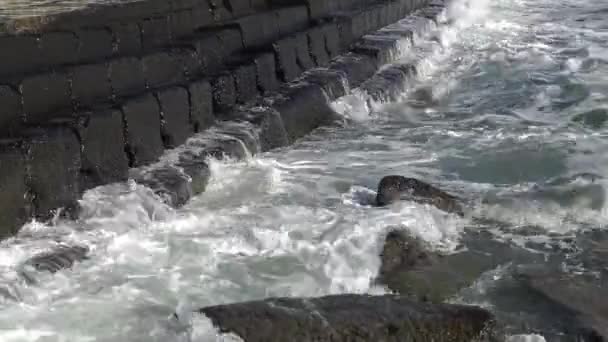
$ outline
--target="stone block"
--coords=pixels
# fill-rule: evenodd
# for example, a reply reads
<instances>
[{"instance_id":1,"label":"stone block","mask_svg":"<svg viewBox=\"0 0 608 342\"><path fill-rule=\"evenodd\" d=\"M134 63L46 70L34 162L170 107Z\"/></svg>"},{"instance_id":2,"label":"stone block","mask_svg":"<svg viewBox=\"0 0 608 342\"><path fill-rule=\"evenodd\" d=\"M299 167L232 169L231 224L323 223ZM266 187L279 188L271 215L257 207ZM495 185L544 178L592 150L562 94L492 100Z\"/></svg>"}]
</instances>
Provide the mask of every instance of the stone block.
<instances>
[{"instance_id":1,"label":"stone block","mask_svg":"<svg viewBox=\"0 0 608 342\"><path fill-rule=\"evenodd\" d=\"M257 75L256 66L253 61L249 61L234 67L233 71L234 75L237 96L236 101L239 103L245 103L253 99L258 95L257 86Z\"/></svg>"},{"instance_id":2,"label":"stone block","mask_svg":"<svg viewBox=\"0 0 608 342\"><path fill-rule=\"evenodd\" d=\"M170 24L167 16L163 16L161 17L146 19L140 23L141 27L142 47L144 51L151 51L159 47L167 45L171 40Z\"/></svg>"},{"instance_id":3,"label":"stone block","mask_svg":"<svg viewBox=\"0 0 608 342\"><path fill-rule=\"evenodd\" d=\"M224 3L225 3L227 8L231 13L234 17L239 17L244 15L252 11L251 4L250 0L225 0Z\"/></svg>"},{"instance_id":4,"label":"stone block","mask_svg":"<svg viewBox=\"0 0 608 342\"><path fill-rule=\"evenodd\" d=\"M158 99L163 120L161 127L161 131L164 143L166 148L174 148L184 143L193 133L193 128L190 121L190 115L189 96L188 92L185 88L177 87L173 87L156 92L157 99Z\"/></svg>"},{"instance_id":5,"label":"stone block","mask_svg":"<svg viewBox=\"0 0 608 342\"><path fill-rule=\"evenodd\" d=\"M0 75L12 75L22 73L26 71L35 70L41 67L45 62L40 50L37 37L25 35L19 35L15 36L6 36L0 37L0 46L3 46L0 50Z\"/></svg>"},{"instance_id":6,"label":"stone block","mask_svg":"<svg viewBox=\"0 0 608 342\"><path fill-rule=\"evenodd\" d=\"M223 58L229 57L235 53L240 51L244 48L243 41L243 35L237 26L227 26L221 30L217 33L220 41L222 54Z\"/></svg>"},{"instance_id":7,"label":"stone block","mask_svg":"<svg viewBox=\"0 0 608 342\"><path fill-rule=\"evenodd\" d=\"M87 29L78 31L77 34L80 45L78 56L79 63L84 63L98 61L112 56L114 47L113 44L113 39L112 32L107 29Z\"/></svg>"},{"instance_id":8,"label":"stone block","mask_svg":"<svg viewBox=\"0 0 608 342\"><path fill-rule=\"evenodd\" d=\"M164 166L166 167L155 168L142 173L135 177L135 181L146 186L153 190L165 203L175 208L178 208L184 205L193 195L191 184L187 176L178 169L171 166Z\"/></svg>"},{"instance_id":9,"label":"stone block","mask_svg":"<svg viewBox=\"0 0 608 342\"><path fill-rule=\"evenodd\" d=\"M326 47L325 40L325 33L322 27L317 26L312 28L307 31L308 39L308 47L311 55L316 66L323 67L328 65L330 60Z\"/></svg>"},{"instance_id":10,"label":"stone block","mask_svg":"<svg viewBox=\"0 0 608 342\"><path fill-rule=\"evenodd\" d=\"M168 14L169 25L172 39L192 35L195 30L199 27L199 23L194 18L192 10L188 9L175 12Z\"/></svg>"},{"instance_id":11,"label":"stone block","mask_svg":"<svg viewBox=\"0 0 608 342\"><path fill-rule=\"evenodd\" d=\"M201 62L203 70L208 73L222 66L223 60L225 56L223 56L223 45L217 32L218 31L209 31L195 37L193 44Z\"/></svg>"},{"instance_id":12,"label":"stone block","mask_svg":"<svg viewBox=\"0 0 608 342\"><path fill-rule=\"evenodd\" d=\"M184 65L183 65L180 51L171 51L169 52L159 52L147 55L142 58L142 63L147 85L151 88L156 88L168 85L173 85L185 82L186 78Z\"/></svg>"},{"instance_id":13,"label":"stone block","mask_svg":"<svg viewBox=\"0 0 608 342\"><path fill-rule=\"evenodd\" d=\"M126 138L127 150L130 161L130 166L141 166L156 161L158 157L162 154L164 149L161 134L161 117L158 102L151 94L147 94L134 98L130 99L123 104L122 109L124 121L126 124Z\"/></svg>"},{"instance_id":14,"label":"stone block","mask_svg":"<svg viewBox=\"0 0 608 342\"><path fill-rule=\"evenodd\" d=\"M176 166L181 168L185 174L186 174L191 178L190 187L193 195L199 194L205 191L209 181L210 176L211 176L208 164L204 159L192 153L185 153L180 156Z\"/></svg>"},{"instance_id":15,"label":"stone block","mask_svg":"<svg viewBox=\"0 0 608 342\"><path fill-rule=\"evenodd\" d=\"M287 37L277 41L273 45L277 63L278 75L283 82L289 82L295 79L303 72L300 68L297 62L297 41L292 37Z\"/></svg>"},{"instance_id":16,"label":"stone block","mask_svg":"<svg viewBox=\"0 0 608 342\"><path fill-rule=\"evenodd\" d=\"M257 48L268 44L275 40L279 35L280 30L279 30L276 13L272 12L262 12L237 19L236 22L238 24L243 35L243 41L245 48ZM285 31L288 28L284 28Z\"/></svg>"},{"instance_id":17,"label":"stone block","mask_svg":"<svg viewBox=\"0 0 608 342\"><path fill-rule=\"evenodd\" d=\"M114 96L128 96L140 93L145 89L146 85L142 63L139 59L132 57L126 57L117 59L111 61L109 65L110 80Z\"/></svg>"},{"instance_id":18,"label":"stone block","mask_svg":"<svg viewBox=\"0 0 608 342\"><path fill-rule=\"evenodd\" d=\"M368 56L351 53L348 53L331 62L330 65L330 70L342 73L346 78L348 84L351 89L359 86L363 82L372 76L373 76L377 69L375 60Z\"/></svg>"},{"instance_id":19,"label":"stone block","mask_svg":"<svg viewBox=\"0 0 608 342\"><path fill-rule=\"evenodd\" d=\"M220 113L230 111L236 103L237 96L234 75L229 72L224 72L212 77L211 81L213 97L214 111L216 116Z\"/></svg>"},{"instance_id":20,"label":"stone block","mask_svg":"<svg viewBox=\"0 0 608 342\"><path fill-rule=\"evenodd\" d=\"M329 105L328 100L323 90L319 85L313 84L299 84L294 86L287 88L281 93L282 96L275 101L272 106L281 116L286 131L290 142L293 142L314 130L322 125L329 123L336 115Z\"/></svg>"},{"instance_id":21,"label":"stone block","mask_svg":"<svg viewBox=\"0 0 608 342\"><path fill-rule=\"evenodd\" d=\"M305 71L315 67L315 64L311 56L309 48L308 39L306 32L300 32L293 35L294 45L295 43L297 63L300 67L302 71Z\"/></svg>"},{"instance_id":22,"label":"stone block","mask_svg":"<svg viewBox=\"0 0 608 342\"><path fill-rule=\"evenodd\" d=\"M21 99L21 95L12 87L5 85L0 85L0 136L11 136L17 133L17 129L21 124L23 120L23 115Z\"/></svg>"},{"instance_id":23,"label":"stone block","mask_svg":"<svg viewBox=\"0 0 608 342\"><path fill-rule=\"evenodd\" d=\"M226 119L235 122L249 122L257 131L258 140L260 145L260 151L264 152L270 150L288 145L289 141L281 116L277 111L269 107L258 106L254 107L244 107L234 111Z\"/></svg>"},{"instance_id":24,"label":"stone block","mask_svg":"<svg viewBox=\"0 0 608 342\"><path fill-rule=\"evenodd\" d=\"M79 133L82 147L81 160L82 189L85 190L93 188L97 186L115 182L125 181L128 177L128 159L125 149L125 145L123 123L123 118L120 110L110 109L104 109L91 112L85 113L80 116L82 124L79 128Z\"/></svg>"},{"instance_id":25,"label":"stone block","mask_svg":"<svg viewBox=\"0 0 608 342\"><path fill-rule=\"evenodd\" d=\"M53 217L56 209L62 208L68 212L73 212L77 207L77 201L81 194L80 183L81 153L80 143L74 127L70 125L56 125L52 124L29 129L24 132L28 155L27 161L29 170L27 184L31 192L33 202L33 216L41 220L46 220Z\"/></svg>"},{"instance_id":26,"label":"stone block","mask_svg":"<svg viewBox=\"0 0 608 342\"><path fill-rule=\"evenodd\" d=\"M111 25L110 28L113 35L114 43L114 53L118 56L129 56L138 55L142 52L141 30L137 23L117 23Z\"/></svg>"},{"instance_id":27,"label":"stone block","mask_svg":"<svg viewBox=\"0 0 608 342\"><path fill-rule=\"evenodd\" d=\"M319 85L328 97L331 102L347 94L346 83L344 79L345 77L342 72L336 71L329 69L313 69L306 73L302 78L303 81L310 83Z\"/></svg>"},{"instance_id":28,"label":"stone block","mask_svg":"<svg viewBox=\"0 0 608 342\"><path fill-rule=\"evenodd\" d=\"M277 71L275 61L275 57L274 53L270 52L262 52L255 56L254 59L256 67L257 75L257 84L260 91L264 93L274 91L278 89L280 85L280 83L277 77Z\"/></svg>"},{"instance_id":29,"label":"stone block","mask_svg":"<svg viewBox=\"0 0 608 342\"><path fill-rule=\"evenodd\" d=\"M85 108L90 106L97 102L108 102L111 100L112 92L109 76L109 69L108 64L104 63L97 64L81 65L74 67L70 70L71 88L72 99L77 108Z\"/></svg>"},{"instance_id":30,"label":"stone block","mask_svg":"<svg viewBox=\"0 0 608 342\"><path fill-rule=\"evenodd\" d=\"M69 84L67 74L60 72L51 72L27 77L21 81L20 90L23 97L23 108L27 123L38 123L43 122L51 118L49 115L54 114L54 112L71 108L71 102Z\"/></svg>"},{"instance_id":31,"label":"stone block","mask_svg":"<svg viewBox=\"0 0 608 342\"><path fill-rule=\"evenodd\" d=\"M0 140L0 204L0 239L14 235L30 216L31 204L26 184L27 172L26 157L25 152L18 141L4 140Z\"/></svg>"},{"instance_id":32,"label":"stone block","mask_svg":"<svg viewBox=\"0 0 608 342\"><path fill-rule=\"evenodd\" d=\"M77 62L79 57L79 46L80 44L77 36L72 32L49 32L41 35L39 39L41 57L42 55L45 65L50 66L54 66L68 64L73 64Z\"/></svg>"},{"instance_id":33,"label":"stone block","mask_svg":"<svg viewBox=\"0 0 608 342\"><path fill-rule=\"evenodd\" d=\"M276 19L279 36L287 35L293 33L297 31L305 30L310 25L308 11L306 6L292 6L280 8L275 10L276 15Z\"/></svg>"},{"instance_id":34,"label":"stone block","mask_svg":"<svg viewBox=\"0 0 608 342\"><path fill-rule=\"evenodd\" d=\"M196 7L191 9L192 15L192 20L195 25L195 29L207 27L213 25L213 18L211 10L207 2L199 2Z\"/></svg>"},{"instance_id":35,"label":"stone block","mask_svg":"<svg viewBox=\"0 0 608 342\"><path fill-rule=\"evenodd\" d=\"M211 126L214 121L213 102L213 95L211 86L207 80L200 80L189 84L190 106L190 116L195 132L200 132Z\"/></svg>"},{"instance_id":36,"label":"stone block","mask_svg":"<svg viewBox=\"0 0 608 342\"><path fill-rule=\"evenodd\" d=\"M340 31L338 25L335 23L327 23L322 28L325 34L325 44L329 57L333 58L337 56L341 53L341 49L342 43L340 37Z\"/></svg>"}]
</instances>

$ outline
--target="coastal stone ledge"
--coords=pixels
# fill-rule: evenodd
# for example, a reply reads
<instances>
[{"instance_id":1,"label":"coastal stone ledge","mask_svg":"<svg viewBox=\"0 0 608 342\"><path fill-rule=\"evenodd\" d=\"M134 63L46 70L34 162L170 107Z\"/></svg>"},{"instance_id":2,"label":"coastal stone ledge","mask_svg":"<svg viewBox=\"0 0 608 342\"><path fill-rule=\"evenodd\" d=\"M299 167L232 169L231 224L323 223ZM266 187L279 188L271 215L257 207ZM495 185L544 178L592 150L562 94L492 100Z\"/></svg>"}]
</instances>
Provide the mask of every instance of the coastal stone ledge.
<instances>
[{"instance_id":1,"label":"coastal stone ledge","mask_svg":"<svg viewBox=\"0 0 608 342\"><path fill-rule=\"evenodd\" d=\"M0 35L0 76L0 101L3 105L1 138L7 141L0 162L0 189L6 189L3 195L1 236L13 235L23 223L32 218L43 220L52 217L58 208L71 215L78 212L78 199L84 191L103 184L123 181L137 173L130 170L148 170L144 180L172 205L179 206L204 189L209 175L206 158L228 157L237 159L290 144L317 128L341 120L328 104L374 76L380 66L398 57L397 42L424 30L432 19L426 18L418 24L403 18L426 5L424 0L345 1L340 6L327 8L317 14L314 1L209 2L202 0L156 4L151 0L145 0L134 8L150 1L150 7L136 15L120 6L99 7L68 13L30 32ZM163 156L165 149L193 147L187 143L194 134L194 141L205 139L201 153L183 153L168 169ZM125 12L100 23L75 20L97 11L118 11L123 8ZM250 18L271 19L269 31L257 30L252 37ZM402 35L379 33L382 27L400 28ZM192 17L200 9L206 10L210 16ZM178 18L193 19L179 27ZM382 35L383 43L378 45L373 35ZM164 171L150 171L153 164ZM47 172L52 163L55 172ZM7 203L18 203L19 209Z\"/></svg>"}]
</instances>

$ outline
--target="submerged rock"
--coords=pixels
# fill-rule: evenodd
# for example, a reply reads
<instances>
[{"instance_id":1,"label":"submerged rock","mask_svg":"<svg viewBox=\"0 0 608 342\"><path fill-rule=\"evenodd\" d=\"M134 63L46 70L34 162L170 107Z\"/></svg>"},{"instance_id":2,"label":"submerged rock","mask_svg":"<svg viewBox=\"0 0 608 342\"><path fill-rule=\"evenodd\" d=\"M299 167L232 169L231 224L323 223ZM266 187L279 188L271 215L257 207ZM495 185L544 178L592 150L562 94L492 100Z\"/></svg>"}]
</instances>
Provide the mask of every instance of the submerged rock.
<instances>
[{"instance_id":1,"label":"submerged rock","mask_svg":"<svg viewBox=\"0 0 608 342\"><path fill-rule=\"evenodd\" d=\"M563 332L568 335L574 335L582 341L608 341L608 304L606 298L608 298L608 289L605 283L590 275L574 274L537 267L520 269L516 272L515 276L528 290L541 296L553 303L555 310L565 312L572 316L572 320L568 324L569 331Z\"/></svg>"},{"instance_id":2,"label":"submerged rock","mask_svg":"<svg viewBox=\"0 0 608 342\"><path fill-rule=\"evenodd\" d=\"M400 200L409 200L420 203L431 204L440 209L450 213L454 213L463 216L463 210L459 202L458 198L443 191L429 184L413 178L408 178L396 175L383 177L378 186L377 197L377 205L384 206Z\"/></svg>"},{"instance_id":3,"label":"submerged rock","mask_svg":"<svg viewBox=\"0 0 608 342\"><path fill-rule=\"evenodd\" d=\"M86 247L82 246L67 246L63 245L57 247L50 251L35 256L29 259L22 265L20 273L25 280L30 283L35 283L35 278L31 271L46 272L54 273L64 269L71 268L76 263L88 259L87 254L90 250Z\"/></svg>"},{"instance_id":4,"label":"submerged rock","mask_svg":"<svg viewBox=\"0 0 608 342\"><path fill-rule=\"evenodd\" d=\"M452 341L495 341L495 327L493 315L484 309L472 306L419 303L400 296L392 295L375 296L347 294L313 298L279 298L203 308L198 311L205 314L221 332L232 332L247 342L268 341L399 341Z\"/></svg>"},{"instance_id":5,"label":"submerged rock","mask_svg":"<svg viewBox=\"0 0 608 342\"><path fill-rule=\"evenodd\" d=\"M573 117L572 121L576 122L593 129L600 129L605 125L608 120L608 109L600 108L594 109L577 115Z\"/></svg>"},{"instance_id":6,"label":"submerged rock","mask_svg":"<svg viewBox=\"0 0 608 342\"><path fill-rule=\"evenodd\" d=\"M377 282L400 294L414 299L440 303L457 294L463 289L471 285L484 273L509 262L529 261L534 260L537 256L520 248L493 240L490 234L480 231L467 231L463 237L464 250L453 254L443 254L429 250L421 240L402 230L396 230L387 234L381 257L381 266Z\"/></svg>"}]
</instances>

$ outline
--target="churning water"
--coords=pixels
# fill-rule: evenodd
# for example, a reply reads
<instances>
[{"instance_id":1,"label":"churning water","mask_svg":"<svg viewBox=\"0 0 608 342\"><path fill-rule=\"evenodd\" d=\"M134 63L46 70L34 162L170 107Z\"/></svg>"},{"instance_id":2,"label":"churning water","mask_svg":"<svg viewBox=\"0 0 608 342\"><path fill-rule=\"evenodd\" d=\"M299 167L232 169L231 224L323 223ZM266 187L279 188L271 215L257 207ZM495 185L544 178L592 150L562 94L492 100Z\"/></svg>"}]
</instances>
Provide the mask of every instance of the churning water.
<instances>
[{"instance_id":1,"label":"churning water","mask_svg":"<svg viewBox=\"0 0 608 342\"><path fill-rule=\"evenodd\" d=\"M608 46L607 2L583 0L458 0L445 12L449 25L436 28L403 54L402 62L416 63L419 75L405 86L400 100L389 103L371 103L361 93L338 100L333 106L348 119L343 126L320 129L294 145L240 162L211 162L212 179L207 191L179 210L168 208L146 188L133 183L109 185L87 192L82 200L83 212L77 221L56 221L53 226L32 223L25 226L19 236L0 242L0 341L191 341L235 340L229 336L218 337L206 318L194 316L190 322L170 320L172 312L189 312L191 308L275 296L311 296L340 293L381 293L387 290L371 285L380 265L379 255L386 232L394 226L409 230L444 252L456 251L467 230L486 229L497 239L555 259L576 271L603 274L607 269L587 269L567 261L587 231L605 229L608 218L605 177L608 164ZM387 173L418 177L464 198L471 209L466 218L452 216L428 206L404 202L387 209L370 206L378 180ZM26 283L18 274L24 260L61 242L89 245L91 258L57 274L38 273L36 283ZM490 305L482 290L460 296L459 301ZM479 290L501 276L500 268L474 285ZM521 340L542 340L541 336L529 335Z\"/></svg>"}]
</instances>

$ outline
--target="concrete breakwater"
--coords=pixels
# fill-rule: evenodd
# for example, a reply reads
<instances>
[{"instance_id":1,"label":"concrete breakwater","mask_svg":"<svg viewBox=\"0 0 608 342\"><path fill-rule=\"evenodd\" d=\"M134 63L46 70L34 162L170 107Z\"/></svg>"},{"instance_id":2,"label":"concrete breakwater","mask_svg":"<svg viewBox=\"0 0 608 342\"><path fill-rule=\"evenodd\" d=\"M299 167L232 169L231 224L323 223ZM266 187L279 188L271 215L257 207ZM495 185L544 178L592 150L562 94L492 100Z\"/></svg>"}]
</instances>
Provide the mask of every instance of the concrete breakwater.
<instances>
[{"instance_id":1,"label":"concrete breakwater","mask_svg":"<svg viewBox=\"0 0 608 342\"><path fill-rule=\"evenodd\" d=\"M165 1L147 0L132 3L96 5L76 11L36 17L18 18L5 22L0 44L0 236L11 236L29 219L47 220L58 213L77 213L77 202L84 191L100 185L132 178L148 185L177 207L194 194L204 191L209 174L205 158L228 155L237 157L286 145L336 118L327 102L342 96L374 75L380 66L390 62L399 41L410 38L439 16L444 4L420 0L349 0L335 1L295 0ZM186 145L171 167L157 163L164 150ZM415 71L412 67L394 70L402 78ZM393 23L397 26L377 31ZM415 15L399 22L414 11Z\"/></svg>"}]
</instances>

